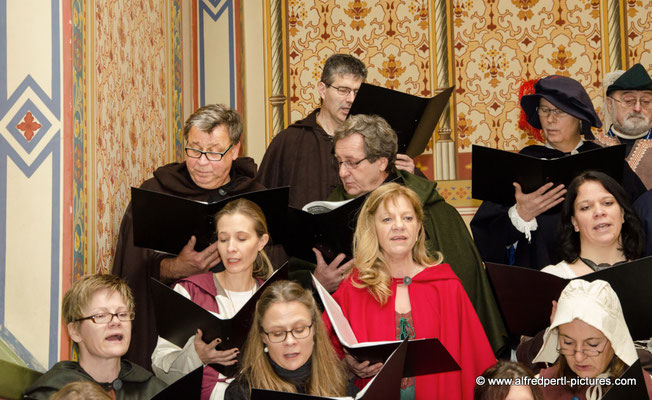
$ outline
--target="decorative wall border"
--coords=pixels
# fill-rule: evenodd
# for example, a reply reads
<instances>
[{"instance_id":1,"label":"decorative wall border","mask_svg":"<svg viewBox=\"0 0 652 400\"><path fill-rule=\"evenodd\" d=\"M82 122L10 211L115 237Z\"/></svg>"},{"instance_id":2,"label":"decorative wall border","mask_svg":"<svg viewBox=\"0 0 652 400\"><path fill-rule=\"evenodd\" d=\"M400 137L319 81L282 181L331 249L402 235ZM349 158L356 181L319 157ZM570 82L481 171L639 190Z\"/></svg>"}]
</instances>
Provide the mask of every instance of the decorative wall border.
<instances>
[{"instance_id":1,"label":"decorative wall border","mask_svg":"<svg viewBox=\"0 0 652 400\"><path fill-rule=\"evenodd\" d=\"M173 83L171 86L172 114L171 134L174 139L173 160L179 162L183 160L183 82L182 45L182 36L181 17L182 13L181 4L181 0L171 0L170 7L171 14L170 21L172 33L172 53L171 51L172 70L171 79Z\"/></svg>"}]
</instances>

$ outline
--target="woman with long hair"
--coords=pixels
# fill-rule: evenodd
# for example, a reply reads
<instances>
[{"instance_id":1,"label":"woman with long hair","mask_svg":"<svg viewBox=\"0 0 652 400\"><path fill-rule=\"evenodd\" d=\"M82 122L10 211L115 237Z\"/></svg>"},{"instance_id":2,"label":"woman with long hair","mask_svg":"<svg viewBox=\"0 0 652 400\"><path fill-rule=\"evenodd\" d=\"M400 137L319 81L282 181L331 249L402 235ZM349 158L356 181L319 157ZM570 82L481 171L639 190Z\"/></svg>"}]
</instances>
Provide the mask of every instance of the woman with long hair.
<instances>
[{"instance_id":1,"label":"woman with long hair","mask_svg":"<svg viewBox=\"0 0 652 400\"><path fill-rule=\"evenodd\" d=\"M317 307L311 292L304 289L297 283L288 281L277 281L266 288L257 304L251 329L248 335L242 360L241 372L226 390L225 399L230 400L250 399L252 388L334 397L353 393L347 390L347 378L344 370L330 343L321 318L321 313Z\"/></svg>"},{"instance_id":2,"label":"woman with long hair","mask_svg":"<svg viewBox=\"0 0 652 400\"><path fill-rule=\"evenodd\" d=\"M266 221L261 209L254 203L245 199L238 199L228 203L215 217L218 251L225 269L220 272L199 274L180 280L173 289L223 319L231 319L271 274L272 266L265 253L264 248L269 239ZM205 365L202 386L202 399L217 399L222 398L229 380L208 364L218 364L229 366L236 364L239 349L235 348L221 351L215 348L222 341L219 337L209 343L203 343L201 329L196 334L190 337L183 348L179 347L160 337L152 357L152 367L157 376L166 382L171 383L202 365Z\"/></svg>"},{"instance_id":3,"label":"woman with long hair","mask_svg":"<svg viewBox=\"0 0 652 400\"><path fill-rule=\"evenodd\" d=\"M371 192L360 212L354 236L354 270L343 282L333 296L340 306L359 342L420 338L438 338L461 367L461 371L406 378L402 383L402 396L419 399L442 398L472 399L476 377L496 361L483 329L458 277L453 273L449 265L441 263L445 256L440 253L429 255L426 250L422 208L418 196L410 188L389 182ZM331 329L332 342L350 370L358 378L356 384L361 388L380 368L381 364L369 365L368 361L360 363L344 353L337 337ZM330 321L325 313L324 318L330 328Z\"/></svg>"}]
</instances>

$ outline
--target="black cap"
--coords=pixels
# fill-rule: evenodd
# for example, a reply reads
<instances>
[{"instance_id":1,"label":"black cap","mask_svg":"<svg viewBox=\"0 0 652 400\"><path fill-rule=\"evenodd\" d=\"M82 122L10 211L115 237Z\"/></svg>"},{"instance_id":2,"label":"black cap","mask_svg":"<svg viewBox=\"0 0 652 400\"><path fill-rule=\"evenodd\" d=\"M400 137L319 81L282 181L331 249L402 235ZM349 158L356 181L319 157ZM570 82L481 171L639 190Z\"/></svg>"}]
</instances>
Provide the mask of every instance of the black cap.
<instances>
[{"instance_id":1,"label":"black cap","mask_svg":"<svg viewBox=\"0 0 652 400\"><path fill-rule=\"evenodd\" d=\"M614 91L619 90L652 90L652 80L650 76L643 66L639 62L625 72L607 88L607 97Z\"/></svg>"},{"instance_id":2,"label":"black cap","mask_svg":"<svg viewBox=\"0 0 652 400\"><path fill-rule=\"evenodd\" d=\"M534 86L535 94L525 95L521 98L521 106L526 115L529 124L538 129L542 128L537 111L539 104L540 98L544 98L559 109L583 121L581 133L588 139L595 138L591 132L591 126L599 128L602 124L594 108L590 98L583 86L577 81L569 77L554 75L541 78Z\"/></svg>"}]
</instances>

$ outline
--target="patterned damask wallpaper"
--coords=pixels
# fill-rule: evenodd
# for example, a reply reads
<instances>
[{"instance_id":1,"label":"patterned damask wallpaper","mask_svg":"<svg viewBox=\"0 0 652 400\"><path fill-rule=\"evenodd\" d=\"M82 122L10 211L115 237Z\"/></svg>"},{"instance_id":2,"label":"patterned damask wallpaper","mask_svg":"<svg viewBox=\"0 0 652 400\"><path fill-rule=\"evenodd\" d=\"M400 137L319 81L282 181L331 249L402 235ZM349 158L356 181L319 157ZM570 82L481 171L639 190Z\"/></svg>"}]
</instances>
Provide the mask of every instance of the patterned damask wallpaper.
<instances>
[{"instance_id":1,"label":"patterned damask wallpaper","mask_svg":"<svg viewBox=\"0 0 652 400\"><path fill-rule=\"evenodd\" d=\"M130 198L130 186L137 186L151 175L155 168L169 162L169 139L168 135L170 108L176 107L166 96L170 84L169 59L170 1L142 1L100 0L95 3L92 31L94 38L91 64L93 68L93 96L90 100L94 111L94 140L89 168L91 175L89 182L94 210L89 234L95 237L91 271L110 271L112 263L115 243L122 216Z\"/></svg>"},{"instance_id":2,"label":"patterned damask wallpaper","mask_svg":"<svg viewBox=\"0 0 652 400\"><path fill-rule=\"evenodd\" d=\"M449 17L452 34L452 65L456 89L454 100L456 109L454 134L457 144L457 179L470 179L471 144L477 144L511 150L516 150L536 141L518 127L519 112L518 91L521 80L556 74L571 76L583 83L598 110L601 106L601 81L604 74L602 57L603 41L608 41L600 11L606 7L606 0L543 1L538 0L451 0ZM362 59L369 68L368 82L421 96L429 96L435 89L431 80L435 76L430 61L435 46L432 37L434 31L433 2L424 0L339 1L333 0L288 0L290 120L294 121L303 117L318 104L317 84L325 58L336 52L348 52ZM626 23L629 64L641 61L649 70L652 66L652 35L648 28L652 20L652 1L626 0ZM417 162L427 175L432 176L432 151L430 146Z\"/></svg>"}]
</instances>

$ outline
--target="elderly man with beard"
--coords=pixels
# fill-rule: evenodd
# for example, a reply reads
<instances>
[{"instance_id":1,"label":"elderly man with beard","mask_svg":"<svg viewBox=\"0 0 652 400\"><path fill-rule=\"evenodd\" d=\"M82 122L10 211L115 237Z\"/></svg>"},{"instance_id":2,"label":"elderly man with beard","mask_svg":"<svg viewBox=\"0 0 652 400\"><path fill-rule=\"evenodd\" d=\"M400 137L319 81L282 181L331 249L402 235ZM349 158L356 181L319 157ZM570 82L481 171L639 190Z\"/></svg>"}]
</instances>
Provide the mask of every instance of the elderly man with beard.
<instances>
[{"instance_id":1,"label":"elderly man with beard","mask_svg":"<svg viewBox=\"0 0 652 400\"><path fill-rule=\"evenodd\" d=\"M605 134L597 136L597 142L609 146L619 144L626 144L627 161L631 167L641 179L648 190L652 188L652 140L652 80L642 64L636 64L631 68L623 73L611 84L607 88L605 102L605 109L606 117L612 120L611 126Z\"/></svg>"}]
</instances>

